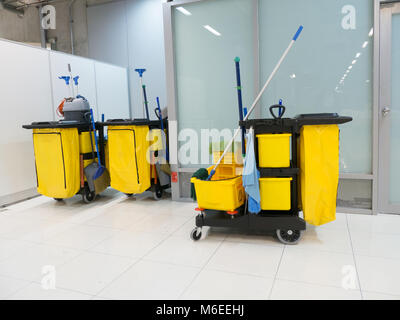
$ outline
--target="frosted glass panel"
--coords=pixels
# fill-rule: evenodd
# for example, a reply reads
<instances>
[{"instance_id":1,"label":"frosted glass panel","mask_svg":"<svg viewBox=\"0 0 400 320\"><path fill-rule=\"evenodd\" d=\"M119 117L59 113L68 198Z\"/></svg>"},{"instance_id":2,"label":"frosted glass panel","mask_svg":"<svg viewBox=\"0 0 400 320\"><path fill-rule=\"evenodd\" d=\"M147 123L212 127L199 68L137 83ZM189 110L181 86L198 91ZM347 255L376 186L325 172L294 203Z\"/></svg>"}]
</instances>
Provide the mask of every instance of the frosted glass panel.
<instances>
[{"instance_id":1,"label":"frosted glass panel","mask_svg":"<svg viewBox=\"0 0 400 320\"><path fill-rule=\"evenodd\" d=\"M399 127L400 119L400 79L400 14L392 15L392 59L391 63L392 67L391 74L392 74L391 97L391 109L390 118L391 122L390 151L390 203L400 203L400 169L399 165L400 161L400 150L399 146L400 136L400 125Z\"/></svg>"},{"instance_id":2,"label":"frosted glass panel","mask_svg":"<svg viewBox=\"0 0 400 320\"><path fill-rule=\"evenodd\" d=\"M353 116L353 122L341 126L340 149L340 172L359 173L371 173L372 135L372 91L373 41L373 0L338 1L326 0L259 0L260 42L260 80L263 84L299 26L303 24L304 30L262 99L261 114L265 117L270 117L268 107L282 99L286 108L287 116L291 117L301 113L337 112L342 115Z\"/></svg>"},{"instance_id":3,"label":"frosted glass panel","mask_svg":"<svg viewBox=\"0 0 400 320\"><path fill-rule=\"evenodd\" d=\"M238 113L234 57L239 56L241 60L242 88L243 92L243 104L248 107L252 102L254 95L254 26L254 14L253 1L234 0L211 0L184 5L183 9L173 9L173 16L177 97L178 130L188 128L193 129L200 138L201 129L208 129L215 128L221 130L227 128L234 130L238 125ZM199 165L181 163L181 167L195 167ZM189 138L179 143L179 147L189 142ZM202 163L199 151L198 160L203 166L210 162ZM208 142L203 143L207 149ZM202 147L199 141L198 150Z\"/></svg>"}]
</instances>

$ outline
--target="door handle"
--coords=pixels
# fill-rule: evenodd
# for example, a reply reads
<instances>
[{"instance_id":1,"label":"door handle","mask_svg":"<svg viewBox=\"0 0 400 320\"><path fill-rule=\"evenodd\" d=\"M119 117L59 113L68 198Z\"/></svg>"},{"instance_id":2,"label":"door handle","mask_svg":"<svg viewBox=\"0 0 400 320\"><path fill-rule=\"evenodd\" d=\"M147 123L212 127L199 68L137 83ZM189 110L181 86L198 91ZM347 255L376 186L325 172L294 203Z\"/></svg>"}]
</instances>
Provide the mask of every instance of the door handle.
<instances>
[{"instance_id":1,"label":"door handle","mask_svg":"<svg viewBox=\"0 0 400 320\"><path fill-rule=\"evenodd\" d=\"M385 116L386 116L390 113L391 109L388 107L384 107L382 110L382 115Z\"/></svg>"}]
</instances>

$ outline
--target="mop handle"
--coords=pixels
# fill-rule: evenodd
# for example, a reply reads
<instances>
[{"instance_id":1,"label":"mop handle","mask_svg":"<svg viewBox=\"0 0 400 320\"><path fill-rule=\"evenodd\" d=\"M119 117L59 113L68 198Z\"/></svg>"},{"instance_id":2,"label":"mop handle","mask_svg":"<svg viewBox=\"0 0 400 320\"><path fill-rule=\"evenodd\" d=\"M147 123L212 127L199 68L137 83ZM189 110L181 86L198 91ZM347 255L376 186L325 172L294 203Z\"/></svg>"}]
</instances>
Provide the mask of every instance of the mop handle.
<instances>
[{"instance_id":1,"label":"mop handle","mask_svg":"<svg viewBox=\"0 0 400 320\"><path fill-rule=\"evenodd\" d=\"M241 87L240 68L240 59L241 58L237 57L234 59L235 63L236 70L237 90L238 99L239 115L239 120L242 121L243 119L243 112L242 93ZM245 129L246 128L242 127L242 155L244 156L246 152L245 149Z\"/></svg>"},{"instance_id":2,"label":"mop handle","mask_svg":"<svg viewBox=\"0 0 400 320\"><path fill-rule=\"evenodd\" d=\"M145 87L143 84L143 79L142 81L143 75L143 73L147 70L143 68L138 68L134 70L136 71L134 72L138 72L140 80L140 86L142 89L141 95L142 97L143 109L147 109L146 110L147 119L149 120L149 116L148 112L146 92Z\"/></svg>"},{"instance_id":3,"label":"mop handle","mask_svg":"<svg viewBox=\"0 0 400 320\"><path fill-rule=\"evenodd\" d=\"M93 129L93 130L95 141L96 150L97 154L98 162L99 166L101 166L100 156L99 151L97 138L95 125L94 118L93 110L91 107L90 111L91 115L91 121Z\"/></svg>"},{"instance_id":4,"label":"mop handle","mask_svg":"<svg viewBox=\"0 0 400 320\"><path fill-rule=\"evenodd\" d=\"M260 92L257 96L247 114L244 119L244 121L246 121L252 112L266 89L282 63L286 57L295 42L299 36L303 29L303 26L300 26L291 41L289 45L285 51L270 75L261 91ZM211 179L220 163L232 145L233 142L240 130L240 126L236 130L232 138L228 144L220 158L214 167L211 171L207 179L207 181Z\"/></svg>"},{"instance_id":5,"label":"mop handle","mask_svg":"<svg viewBox=\"0 0 400 320\"><path fill-rule=\"evenodd\" d=\"M159 97L156 98L157 102L157 107L160 117L161 124L160 124L162 132L161 133L161 134L162 139L163 147L165 147L166 153L166 160L169 161L169 153L167 145L167 142L164 143L164 127L162 114L160 106Z\"/></svg>"}]
</instances>

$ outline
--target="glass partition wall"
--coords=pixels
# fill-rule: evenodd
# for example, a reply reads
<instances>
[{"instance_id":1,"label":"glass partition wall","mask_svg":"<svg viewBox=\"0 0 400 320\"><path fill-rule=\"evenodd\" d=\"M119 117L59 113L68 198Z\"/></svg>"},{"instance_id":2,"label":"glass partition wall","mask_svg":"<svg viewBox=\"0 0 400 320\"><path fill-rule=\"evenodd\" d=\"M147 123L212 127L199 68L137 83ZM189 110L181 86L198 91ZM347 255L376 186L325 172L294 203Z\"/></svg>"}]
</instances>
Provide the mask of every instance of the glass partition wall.
<instances>
[{"instance_id":1,"label":"glass partition wall","mask_svg":"<svg viewBox=\"0 0 400 320\"><path fill-rule=\"evenodd\" d=\"M374 175L373 142L374 69L374 26L377 0L354 0L350 1L334 0L187 0L164 4L164 22L166 41L172 41L172 47L166 46L166 61L173 63L166 80L175 79L174 84L167 86L174 94L169 93L170 120L177 120L177 131L175 139L179 139L175 152L180 155L178 162L174 167L178 173L178 187L173 188L173 199L180 199L188 197L186 190L192 172L211 163L211 157L202 157L200 150L207 147L209 140L201 139L202 129L221 129L227 128L233 131L238 125L238 111L234 57L240 56L244 107L250 107L257 93L258 88L262 87L299 25L305 26L303 32L263 96L253 116L270 117L268 107L282 99L287 112L284 116L292 117L300 113L313 113L334 112L353 117L354 121L341 127L340 148L340 183L338 199L338 206L361 208L371 213ZM189 158L181 155L187 151L189 147L199 150L197 163L192 163ZM195 132L201 137L196 140L190 138ZM353 187L357 192L349 195Z\"/></svg>"}]
</instances>

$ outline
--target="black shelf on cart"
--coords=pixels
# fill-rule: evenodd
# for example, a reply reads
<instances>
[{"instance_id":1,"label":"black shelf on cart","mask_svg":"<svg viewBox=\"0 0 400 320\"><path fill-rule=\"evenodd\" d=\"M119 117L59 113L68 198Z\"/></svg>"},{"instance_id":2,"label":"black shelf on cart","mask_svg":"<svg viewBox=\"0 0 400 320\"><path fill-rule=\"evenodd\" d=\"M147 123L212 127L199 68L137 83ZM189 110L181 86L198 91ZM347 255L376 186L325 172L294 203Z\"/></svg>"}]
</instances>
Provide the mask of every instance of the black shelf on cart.
<instances>
[{"instance_id":1,"label":"black shelf on cart","mask_svg":"<svg viewBox=\"0 0 400 320\"><path fill-rule=\"evenodd\" d=\"M123 126L127 125L144 126L149 126L150 129L157 129L161 127L161 123L160 120L135 119L109 119L109 120L102 122L97 123L102 126ZM168 128L168 121L169 120L165 119L163 120L164 128Z\"/></svg>"}]
</instances>

